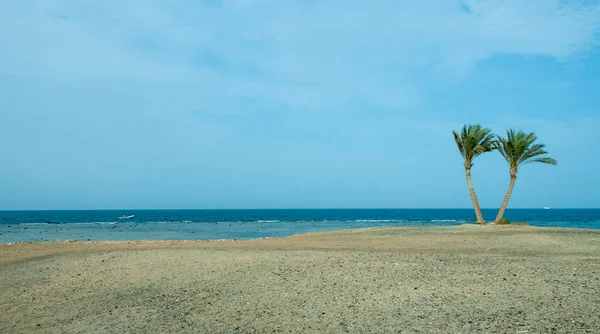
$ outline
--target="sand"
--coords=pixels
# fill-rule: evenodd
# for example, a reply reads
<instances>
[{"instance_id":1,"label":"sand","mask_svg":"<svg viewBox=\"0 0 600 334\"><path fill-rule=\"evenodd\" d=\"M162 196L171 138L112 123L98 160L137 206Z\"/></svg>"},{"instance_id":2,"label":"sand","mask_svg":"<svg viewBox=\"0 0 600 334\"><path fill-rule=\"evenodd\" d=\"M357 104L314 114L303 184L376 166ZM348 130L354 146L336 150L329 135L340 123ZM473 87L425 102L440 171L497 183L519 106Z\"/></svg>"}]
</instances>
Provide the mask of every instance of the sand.
<instances>
[{"instance_id":1,"label":"sand","mask_svg":"<svg viewBox=\"0 0 600 334\"><path fill-rule=\"evenodd\" d=\"M600 230L465 225L453 227L385 228L304 234L286 238L243 241L189 241L22 243L0 245L0 333L306 333L553 333L600 333Z\"/></svg>"}]
</instances>

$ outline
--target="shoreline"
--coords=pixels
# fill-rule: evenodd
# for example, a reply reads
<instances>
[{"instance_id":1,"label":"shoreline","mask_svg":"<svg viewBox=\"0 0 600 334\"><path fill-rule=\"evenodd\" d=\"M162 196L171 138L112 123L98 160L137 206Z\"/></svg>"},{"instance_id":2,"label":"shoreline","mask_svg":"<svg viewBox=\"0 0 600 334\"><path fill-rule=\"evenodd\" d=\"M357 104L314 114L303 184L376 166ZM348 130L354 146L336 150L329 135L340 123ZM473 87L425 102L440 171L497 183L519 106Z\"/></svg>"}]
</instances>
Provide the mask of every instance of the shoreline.
<instances>
[{"instance_id":1,"label":"shoreline","mask_svg":"<svg viewBox=\"0 0 600 334\"><path fill-rule=\"evenodd\" d=\"M455 253L478 252L482 254L525 253L538 255L559 253L565 249L550 247L535 248L539 240L549 241L574 236L593 239L598 238L598 254L600 254L600 230L596 229L541 227L526 225L482 225L465 223L453 226L434 226L375 227L319 232L300 233L284 237L267 237L243 240L227 239L211 239L166 240L160 239L75 241L71 240L14 242L0 244L0 263L10 262L16 251L20 259L39 254L52 254L60 252L75 253L79 251L88 251L175 249L229 249L292 250L310 250L398 252ZM577 249L586 253L584 249L575 245L568 245L570 250ZM524 240L516 240L515 236L520 239L529 239L532 243L518 244Z\"/></svg>"},{"instance_id":2,"label":"shoreline","mask_svg":"<svg viewBox=\"0 0 600 334\"><path fill-rule=\"evenodd\" d=\"M493 224L489 223L482 225L475 223L464 223L455 225L437 226L422 226L418 225L400 226L383 226L369 227L353 228L325 231L317 231L296 233L288 236L262 237L247 239L232 239L228 238L214 239L125 239L103 240L85 240L79 241L75 239L65 239L38 241L20 241L0 243L0 246L7 245L30 244L74 243L85 244L104 243L115 244L126 243L179 242L223 242L225 241L238 242L275 239L284 239L298 236L316 234L332 234L348 232L357 233L375 230L403 230L415 229L430 230L423 233L430 233L437 229L443 229L467 227L498 229L516 229L529 228L537 230L558 231L565 231L563 232L573 231L595 233L600 234L600 226L598 229L592 228L568 227L542 226L531 225L527 223L516 222L509 224Z\"/></svg>"},{"instance_id":3,"label":"shoreline","mask_svg":"<svg viewBox=\"0 0 600 334\"><path fill-rule=\"evenodd\" d=\"M90 217L98 218L98 222L68 223L51 224L45 223L32 223L32 218L41 219L41 217L27 216L22 219L4 220L0 227L0 244L19 242L50 242L75 240L79 242L87 241L136 240L247 240L262 238L274 238L285 237L300 233L334 231L375 227L422 227L458 226L472 222L459 216L454 219L435 220L436 215L432 213L424 214L414 222L409 220L413 218L406 213L401 219L357 219L362 217L356 213L350 220L348 215L331 218L322 214L315 220L307 216L302 217L286 213L288 218L309 220L289 221L276 215L272 217L252 217L257 221L237 221L238 217L204 217L213 219L222 218L227 221L211 222L189 221L174 222L160 221L110 223L100 222L102 217ZM524 215L514 221L525 221L536 227L575 228L600 229L600 225L592 220L594 214L587 214L585 222L568 221L571 217L564 215L565 222L557 221L555 223L530 220ZM89 219L89 216L83 217L75 215L71 219L75 221ZM390 218L383 215L378 216L368 212L371 218ZM139 218L142 220L162 218L152 216ZM58 217L47 216L48 221ZM273 220L261 218L279 218ZM8 220L15 224L7 224ZM193 214L188 219L194 219Z\"/></svg>"}]
</instances>

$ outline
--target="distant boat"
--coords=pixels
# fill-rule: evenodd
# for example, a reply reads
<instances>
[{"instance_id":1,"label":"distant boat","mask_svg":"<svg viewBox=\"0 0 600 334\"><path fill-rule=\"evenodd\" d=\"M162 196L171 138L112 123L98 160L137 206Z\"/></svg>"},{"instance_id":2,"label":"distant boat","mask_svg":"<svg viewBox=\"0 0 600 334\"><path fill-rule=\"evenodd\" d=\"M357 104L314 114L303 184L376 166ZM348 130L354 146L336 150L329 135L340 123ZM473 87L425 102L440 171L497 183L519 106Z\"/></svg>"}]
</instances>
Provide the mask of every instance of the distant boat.
<instances>
[{"instance_id":1,"label":"distant boat","mask_svg":"<svg viewBox=\"0 0 600 334\"><path fill-rule=\"evenodd\" d=\"M543 209L547 210L551 208L548 207L544 207Z\"/></svg>"},{"instance_id":2,"label":"distant boat","mask_svg":"<svg viewBox=\"0 0 600 334\"><path fill-rule=\"evenodd\" d=\"M131 215L127 216L120 216L119 219L130 219L135 217L135 215Z\"/></svg>"}]
</instances>

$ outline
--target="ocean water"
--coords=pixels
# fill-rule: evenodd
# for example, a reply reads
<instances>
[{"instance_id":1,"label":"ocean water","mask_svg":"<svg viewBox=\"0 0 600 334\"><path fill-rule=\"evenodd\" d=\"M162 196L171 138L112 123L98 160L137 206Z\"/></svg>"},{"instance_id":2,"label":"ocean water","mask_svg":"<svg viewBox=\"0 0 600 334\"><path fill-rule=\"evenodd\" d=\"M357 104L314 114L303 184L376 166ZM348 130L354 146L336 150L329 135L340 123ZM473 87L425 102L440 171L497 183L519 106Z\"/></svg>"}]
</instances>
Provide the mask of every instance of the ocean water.
<instances>
[{"instance_id":1,"label":"ocean water","mask_svg":"<svg viewBox=\"0 0 600 334\"><path fill-rule=\"evenodd\" d=\"M285 210L107 210L85 211L0 211L0 243L30 241L85 240L201 240L234 239L242 240L271 237L282 237L300 233L386 226L442 226L457 225L475 220L473 209L287 209ZM523 221L535 226L545 226L600 229L600 209L508 209L505 217L512 221ZM497 210L483 209L484 218L491 220L495 217ZM120 216L135 216L130 219L119 219Z\"/></svg>"}]
</instances>

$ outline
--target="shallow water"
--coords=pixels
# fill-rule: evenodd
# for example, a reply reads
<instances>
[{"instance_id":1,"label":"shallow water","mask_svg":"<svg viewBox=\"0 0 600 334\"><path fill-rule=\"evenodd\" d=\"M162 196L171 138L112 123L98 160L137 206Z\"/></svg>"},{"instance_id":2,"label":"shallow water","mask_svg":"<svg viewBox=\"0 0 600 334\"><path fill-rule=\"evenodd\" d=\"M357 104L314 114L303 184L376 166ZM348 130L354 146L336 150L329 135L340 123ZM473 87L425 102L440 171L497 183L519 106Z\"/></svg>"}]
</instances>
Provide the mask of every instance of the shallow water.
<instances>
[{"instance_id":1,"label":"shallow water","mask_svg":"<svg viewBox=\"0 0 600 334\"><path fill-rule=\"evenodd\" d=\"M270 237L281 237L301 233L371 227L394 226L441 226L456 225L475 220L473 209L335 209L303 210L291 209L289 210L106 210L84 211L0 211L0 243L28 241L84 240L136 240L237 239L241 240ZM535 226L546 226L600 229L600 209L508 209L505 217L512 221L524 221ZM495 216L496 210L483 209L484 217L491 221ZM119 219L120 216L135 215L130 219Z\"/></svg>"}]
</instances>

